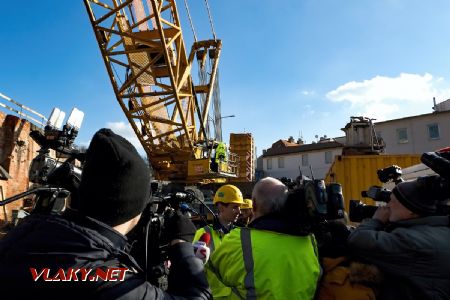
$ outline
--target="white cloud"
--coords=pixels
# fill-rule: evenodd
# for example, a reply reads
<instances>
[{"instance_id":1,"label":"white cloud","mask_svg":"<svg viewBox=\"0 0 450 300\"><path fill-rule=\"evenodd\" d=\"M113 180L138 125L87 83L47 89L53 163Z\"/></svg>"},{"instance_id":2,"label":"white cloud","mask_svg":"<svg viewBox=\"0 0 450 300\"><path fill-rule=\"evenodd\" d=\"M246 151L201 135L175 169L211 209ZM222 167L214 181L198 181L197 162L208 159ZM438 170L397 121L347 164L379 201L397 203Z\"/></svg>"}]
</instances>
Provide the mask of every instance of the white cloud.
<instances>
[{"instance_id":1,"label":"white cloud","mask_svg":"<svg viewBox=\"0 0 450 300\"><path fill-rule=\"evenodd\" d=\"M448 86L444 88L439 87L444 84L443 78L434 78L431 74L427 73L423 75L415 74L402 73L397 77L393 77L377 76L371 79L360 82L353 81L345 83L334 90L327 93L326 97L335 102L346 102L351 104L352 112L360 111L361 115L372 117L376 117L377 120L382 120L401 112L412 112L416 109L416 114L421 114L431 112L430 109L422 111L427 108L431 108L433 96L441 101L447 99L450 94L450 90Z\"/></svg>"},{"instance_id":2,"label":"white cloud","mask_svg":"<svg viewBox=\"0 0 450 300\"><path fill-rule=\"evenodd\" d=\"M307 96L311 96L315 95L315 91L311 90L302 90L301 93L302 95Z\"/></svg>"},{"instance_id":3,"label":"white cloud","mask_svg":"<svg viewBox=\"0 0 450 300\"><path fill-rule=\"evenodd\" d=\"M132 128L130 124L129 123L121 122L106 122L106 127L111 129L116 134L120 135L126 139L132 144L133 144L141 155L145 155L145 152L140 142Z\"/></svg>"}]
</instances>

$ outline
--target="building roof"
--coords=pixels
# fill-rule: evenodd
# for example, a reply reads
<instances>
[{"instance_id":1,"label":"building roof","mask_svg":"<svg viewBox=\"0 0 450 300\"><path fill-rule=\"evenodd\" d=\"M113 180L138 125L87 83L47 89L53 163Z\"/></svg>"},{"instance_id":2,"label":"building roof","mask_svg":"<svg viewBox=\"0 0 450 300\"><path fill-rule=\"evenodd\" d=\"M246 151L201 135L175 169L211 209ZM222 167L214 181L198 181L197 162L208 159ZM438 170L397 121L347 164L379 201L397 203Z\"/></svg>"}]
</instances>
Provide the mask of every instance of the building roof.
<instances>
[{"instance_id":1,"label":"building roof","mask_svg":"<svg viewBox=\"0 0 450 300\"><path fill-rule=\"evenodd\" d=\"M444 111L437 111L430 113L418 115L410 116L402 118L397 119L385 120L387 121L374 122L375 126L378 124L385 124L387 123L400 121L414 119L430 116L434 115L449 114L450 114L450 110L446 110Z\"/></svg>"},{"instance_id":2,"label":"building roof","mask_svg":"<svg viewBox=\"0 0 450 300\"><path fill-rule=\"evenodd\" d=\"M340 148L344 146L344 145L338 142L334 141L322 141L317 143L307 144L302 144L290 143L284 140L279 140L273 144L271 148L267 149L263 155L263 157L274 156L286 154L302 153L307 152L327 149L334 148Z\"/></svg>"}]
</instances>

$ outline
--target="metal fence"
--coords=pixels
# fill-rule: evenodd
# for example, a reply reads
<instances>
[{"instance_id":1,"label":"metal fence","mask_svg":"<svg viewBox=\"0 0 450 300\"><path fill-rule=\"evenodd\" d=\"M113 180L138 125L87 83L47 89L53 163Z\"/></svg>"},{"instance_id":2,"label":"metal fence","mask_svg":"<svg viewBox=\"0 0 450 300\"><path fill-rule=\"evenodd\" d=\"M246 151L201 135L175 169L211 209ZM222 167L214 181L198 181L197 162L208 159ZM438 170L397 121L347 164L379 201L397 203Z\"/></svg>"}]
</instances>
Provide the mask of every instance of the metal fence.
<instances>
[{"instance_id":1,"label":"metal fence","mask_svg":"<svg viewBox=\"0 0 450 300\"><path fill-rule=\"evenodd\" d=\"M37 126L42 128L46 125L47 119L45 116L30 108L20 103L1 93L0 94L0 100L3 102L0 102L0 107L11 111L20 117L25 119Z\"/></svg>"}]
</instances>

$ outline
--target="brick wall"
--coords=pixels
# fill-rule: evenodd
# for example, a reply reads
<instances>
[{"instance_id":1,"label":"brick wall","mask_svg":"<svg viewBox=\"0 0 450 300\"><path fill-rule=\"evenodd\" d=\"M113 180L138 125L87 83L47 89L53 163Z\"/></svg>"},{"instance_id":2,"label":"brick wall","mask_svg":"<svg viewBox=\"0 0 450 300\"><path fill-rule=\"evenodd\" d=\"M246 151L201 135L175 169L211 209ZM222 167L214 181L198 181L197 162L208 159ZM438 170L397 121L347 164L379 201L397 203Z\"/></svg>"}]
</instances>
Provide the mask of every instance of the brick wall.
<instances>
[{"instance_id":1,"label":"brick wall","mask_svg":"<svg viewBox=\"0 0 450 300\"><path fill-rule=\"evenodd\" d=\"M1 191L3 191L3 196L5 199L16 194L26 191L29 186L28 173L30 164L34 156L36 156L39 145L33 141L29 135L32 125L27 121L15 116L5 114L0 111L0 164L9 174L12 178L5 180L0 180L0 200L2 196ZM6 210L7 220L11 220L12 211L19 208L24 204L22 199L0 207L0 222L5 220L5 212Z\"/></svg>"}]
</instances>

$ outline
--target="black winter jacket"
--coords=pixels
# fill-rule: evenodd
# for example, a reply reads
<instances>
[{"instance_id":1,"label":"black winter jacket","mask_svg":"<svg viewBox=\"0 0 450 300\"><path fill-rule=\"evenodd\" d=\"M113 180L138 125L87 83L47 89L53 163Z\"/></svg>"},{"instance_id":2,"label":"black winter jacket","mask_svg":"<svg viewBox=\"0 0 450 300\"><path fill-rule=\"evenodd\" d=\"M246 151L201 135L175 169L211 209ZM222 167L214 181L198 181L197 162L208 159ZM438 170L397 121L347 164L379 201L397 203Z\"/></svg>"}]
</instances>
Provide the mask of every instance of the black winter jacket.
<instances>
[{"instance_id":1,"label":"black winter jacket","mask_svg":"<svg viewBox=\"0 0 450 300\"><path fill-rule=\"evenodd\" d=\"M108 226L91 218L85 217L70 211L63 215L46 215L34 214L28 217L17 227L0 240L0 299L163 299L212 299L201 261L195 257L191 243L180 243L173 245L169 251L169 256L171 263L169 278L169 288L166 292L145 281L143 273L135 261L128 253L129 246L126 237ZM67 275L69 268L83 268L96 270L100 268L104 270L111 267L128 269L122 282L119 273L112 277L118 281L91 280L82 281L80 272L77 281L43 281L44 274L38 280L34 282L31 267L35 270L35 275L40 273L45 267L50 269L49 278L62 278L55 275L60 269L66 270Z\"/></svg>"},{"instance_id":2,"label":"black winter jacket","mask_svg":"<svg viewBox=\"0 0 450 300\"><path fill-rule=\"evenodd\" d=\"M376 219L368 219L362 222L360 226L351 233L348 240L348 245L352 253L358 258L374 264L379 267L385 276L379 297L379 299L450 299L450 237L449 216L430 216L420 218L405 220L390 224L388 228L384 229L384 225Z\"/></svg>"}]
</instances>

